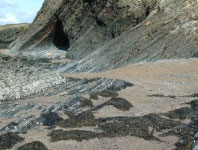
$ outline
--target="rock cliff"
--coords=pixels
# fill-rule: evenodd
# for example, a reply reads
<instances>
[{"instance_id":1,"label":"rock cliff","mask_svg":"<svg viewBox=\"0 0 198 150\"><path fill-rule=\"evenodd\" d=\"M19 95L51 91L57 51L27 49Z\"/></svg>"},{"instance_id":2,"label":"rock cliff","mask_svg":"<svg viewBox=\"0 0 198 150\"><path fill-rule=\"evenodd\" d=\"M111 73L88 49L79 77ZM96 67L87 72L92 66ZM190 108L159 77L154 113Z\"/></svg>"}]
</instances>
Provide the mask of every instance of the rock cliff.
<instances>
[{"instance_id":1,"label":"rock cliff","mask_svg":"<svg viewBox=\"0 0 198 150\"><path fill-rule=\"evenodd\" d=\"M29 26L28 24L17 24L15 25L6 25L0 26L0 49L6 49L8 48L10 43L11 43L15 40L22 34L26 31Z\"/></svg>"},{"instance_id":2,"label":"rock cliff","mask_svg":"<svg viewBox=\"0 0 198 150\"><path fill-rule=\"evenodd\" d=\"M198 57L197 40L198 10L197 1L191 0L134 0L77 0L46 0L30 28L25 35L19 37L11 46L12 51L18 52L47 51L50 49L64 50L68 52L66 57L75 60L70 64L62 68L61 71L81 72L90 71L88 72L99 71L120 67L130 63L134 63L142 61L153 61L161 59Z\"/></svg>"}]
</instances>

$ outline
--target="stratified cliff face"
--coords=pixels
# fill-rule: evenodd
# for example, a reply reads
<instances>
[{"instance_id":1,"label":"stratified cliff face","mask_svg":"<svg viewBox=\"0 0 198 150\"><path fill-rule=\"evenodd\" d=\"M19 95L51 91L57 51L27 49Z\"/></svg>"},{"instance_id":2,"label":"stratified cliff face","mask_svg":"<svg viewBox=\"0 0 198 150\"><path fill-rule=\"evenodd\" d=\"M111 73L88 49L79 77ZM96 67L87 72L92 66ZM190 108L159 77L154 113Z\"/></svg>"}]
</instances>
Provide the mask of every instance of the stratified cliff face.
<instances>
[{"instance_id":1,"label":"stratified cliff face","mask_svg":"<svg viewBox=\"0 0 198 150\"><path fill-rule=\"evenodd\" d=\"M11 43L19 37L19 35L25 32L29 26L28 24L17 24L15 25L6 25L0 26L0 49L6 49L8 48L10 43Z\"/></svg>"},{"instance_id":2,"label":"stratified cliff face","mask_svg":"<svg viewBox=\"0 0 198 150\"><path fill-rule=\"evenodd\" d=\"M32 50L39 47L44 46L52 46L48 43L52 43L59 48L71 51L76 51L70 54L75 58L79 58L85 56L107 40L110 40L119 36L123 31L127 31L131 27L135 26L145 19L149 15L150 11L154 8L157 0L141 1L136 2L135 0L125 1L121 0L116 2L111 0L91 0L93 1L85 0L49 0L44 3L42 8L38 14L33 24L30 29L26 34L26 35L18 39L13 47L14 50L22 51L23 50Z\"/></svg>"},{"instance_id":3,"label":"stratified cliff face","mask_svg":"<svg viewBox=\"0 0 198 150\"><path fill-rule=\"evenodd\" d=\"M193 0L115 0L117 1L109 0L46 0L30 28L28 32L16 40L11 47L13 51L17 52L22 51L36 51L54 49L64 50L68 51L67 57L77 60L72 63L60 69L60 71L78 72L87 71L101 71L122 66L129 63L133 63L145 60L150 61L172 58L184 58L197 57L198 55L197 43L198 7L197 1Z\"/></svg>"}]
</instances>

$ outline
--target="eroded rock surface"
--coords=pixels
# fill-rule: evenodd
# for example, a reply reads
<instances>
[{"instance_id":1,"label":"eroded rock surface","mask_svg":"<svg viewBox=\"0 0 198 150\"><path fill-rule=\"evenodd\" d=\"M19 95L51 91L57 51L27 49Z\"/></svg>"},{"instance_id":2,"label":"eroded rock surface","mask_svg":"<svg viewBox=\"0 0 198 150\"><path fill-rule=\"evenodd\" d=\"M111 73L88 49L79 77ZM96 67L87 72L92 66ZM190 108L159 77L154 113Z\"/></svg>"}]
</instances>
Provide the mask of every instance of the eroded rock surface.
<instances>
[{"instance_id":1,"label":"eroded rock surface","mask_svg":"<svg viewBox=\"0 0 198 150\"><path fill-rule=\"evenodd\" d=\"M197 104L197 77L197 24L198 9L197 1L191 0L119 0L115 1L111 0L46 0L33 23L27 31L11 44L11 51L7 51L15 56L0 55L0 148L29 149L65 149L69 141L76 142L68 147L75 145L74 149L85 144L85 148L98 142L102 146L114 145L112 149L119 149L116 143L132 137L151 143L160 145L170 146L172 150L174 143L178 150L187 150L196 149L198 140L197 131ZM190 61L182 60L160 61L153 64L139 63L132 67L108 71L106 70L125 66L130 63L134 63L142 61L152 61L173 58L192 58ZM32 137L24 139L26 143L22 142L22 138L29 135ZM90 74L93 72L103 72L99 75ZM180 140L168 140L174 137ZM130 146L133 140L127 141ZM112 143L104 143L111 139ZM84 71L88 74L79 74ZM39 143L36 138L41 138ZM102 147L101 149L111 149Z\"/></svg>"},{"instance_id":2,"label":"eroded rock surface","mask_svg":"<svg viewBox=\"0 0 198 150\"><path fill-rule=\"evenodd\" d=\"M42 8L39 12L32 26L24 36L20 36L12 45L12 50L15 52L21 52L25 55L43 56L41 54L49 51L51 53L57 54L59 50L65 50L69 53L65 53L68 58L76 60L60 68L58 72L96 72L119 67L130 63L134 63L142 61L153 61L162 59L179 58L188 58L197 57L197 14L198 16L197 2L193 0L183 0L179 1L171 0L141 0L137 1L131 0L120 0L116 1L108 0L102 0L86 1L82 0L78 1L62 0L45 1ZM60 38L60 40L55 40Z\"/></svg>"},{"instance_id":3,"label":"eroded rock surface","mask_svg":"<svg viewBox=\"0 0 198 150\"><path fill-rule=\"evenodd\" d=\"M161 138L171 136L178 136L179 141L176 144L178 149L195 147L196 143L196 132L197 100L187 102L185 107L163 113L147 113L143 115L138 115L137 106L132 103L140 101L139 97L133 97L134 101L132 102L131 96L125 98L125 95L136 94L133 90L139 84L122 80L116 78L112 79L104 77L99 77L85 78L69 77L65 75L76 76L71 74L59 74L55 72L61 66L68 63L59 60L43 59L36 59L27 57L17 56L12 57L5 55L0 55L1 69L1 89L2 97L0 107L0 137L9 134L15 134L20 137L29 136L30 132L34 132L32 139L25 137L26 144L21 140L15 146L16 142L12 145L13 149L22 148L32 148L35 146L39 148L46 148L41 144L31 143L41 137L36 133L45 132L45 137L40 141L47 140L43 143L51 150L49 146L65 140L66 145L68 140L79 141L79 143L88 142L92 140L108 138L112 140L116 138L131 137L140 138L150 142L155 141L161 142ZM169 100L176 101L181 98L186 99L196 98L198 94L188 93L181 96L169 94L165 95L161 94L154 94L149 92L149 94L145 94L146 99L151 99L164 98L166 104ZM186 119L191 119L193 116L192 123L182 123ZM144 83L138 90L143 90L145 82ZM125 90L129 90L126 94L120 94ZM102 116L98 117L96 116L102 112ZM29 90L25 90L29 87ZM109 115L111 117L105 117Z\"/></svg>"},{"instance_id":4,"label":"eroded rock surface","mask_svg":"<svg viewBox=\"0 0 198 150\"><path fill-rule=\"evenodd\" d=\"M0 49L5 49L9 48L9 45L18 38L18 37L23 35L28 30L29 26L29 24L16 24L14 25L6 25L0 26Z\"/></svg>"},{"instance_id":5,"label":"eroded rock surface","mask_svg":"<svg viewBox=\"0 0 198 150\"><path fill-rule=\"evenodd\" d=\"M61 84L65 82L65 79L63 78L59 75L47 69L40 67L35 67L28 64L26 58L19 58L15 57L13 58L9 56L4 55L0 55L0 101L8 100L17 99L32 95L36 93L40 92L57 84Z\"/></svg>"}]
</instances>

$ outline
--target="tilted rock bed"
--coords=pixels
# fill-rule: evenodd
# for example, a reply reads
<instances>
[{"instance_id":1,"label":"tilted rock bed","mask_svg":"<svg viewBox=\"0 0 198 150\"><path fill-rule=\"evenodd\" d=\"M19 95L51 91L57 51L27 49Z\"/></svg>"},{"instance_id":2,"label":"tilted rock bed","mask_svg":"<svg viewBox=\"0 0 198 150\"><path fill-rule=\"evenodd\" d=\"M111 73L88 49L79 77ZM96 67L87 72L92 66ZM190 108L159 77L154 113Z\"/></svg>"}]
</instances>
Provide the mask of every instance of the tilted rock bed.
<instances>
[{"instance_id":1,"label":"tilted rock bed","mask_svg":"<svg viewBox=\"0 0 198 150\"><path fill-rule=\"evenodd\" d=\"M30 25L28 24L11 24L7 25L0 25L0 49L5 49L9 48L9 45L14 41L21 35L25 33L28 29Z\"/></svg>"},{"instance_id":2,"label":"tilted rock bed","mask_svg":"<svg viewBox=\"0 0 198 150\"><path fill-rule=\"evenodd\" d=\"M18 136L18 133L26 133L31 129L36 129L42 126L48 126L49 134L52 143L61 140L75 140L79 141L88 140L94 138L102 138L106 137L111 138L115 137L132 136L143 138L146 140L161 140L153 134L157 131L162 133L160 136L175 135L181 138L176 145L179 150L190 149L197 146L197 99L188 104L192 107L187 107L179 109L163 114L149 114L144 116L134 117L126 116L118 117L102 118L96 119L93 113L106 106L110 105L121 111L126 111L133 109L133 105L126 99L119 97L118 91L122 90L128 87L132 87L133 84L120 80L101 78L84 79L70 78L63 78L49 69L49 65L41 65L40 68L23 57L20 58L16 57L12 58L8 56L2 55L0 60L1 62L1 87L0 91L3 92L4 87L10 90L10 93L6 99L1 100L0 109L0 118L9 119L14 119L15 121L0 125L0 145L5 149L9 149L8 145L14 146L17 143L22 141L23 139ZM58 94L62 95L62 98L47 105L42 105L34 101L25 101L25 99L19 99L25 97L38 97L45 96L46 98ZM39 147L45 149L47 148L41 143L37 141L20 147L18 149ZM30 91L30 93L25 91L24 88L33 84L35 82L39 82L35 88L38 89L34 92ZM80 128L85 126L94 128L93 131L80 130L72 129L76 127ZM101 97L102 97L108 100L96 106L93 106L93 101L100 101ZM20 92L21 96L17 98L15 90L20 87L20 84L25 85ZM193 118L191 124L183 124L180 120ZM65 119L60 116L58 112L64 112L69 118ZM72 130L56 130L55 127L59 127ZM83 94L88 94L90 98L85 98ZM196 93L188 96L193 97L197 97ZM18 101L24 101L24 103L18 103ZM175 119L181 119L176 122ZM55 79L60 79L59 82ZM38 88L44 88L41 90Z\"/></svg>"},{"instance_id":3,"label":"tilted rock bed","mask_svg":"<svg viewBox=\"0 0 198 150\"><path fill-rule=\"evenodd\" d=\"M22 58L20 59L16 57L14 58L5 55L1 55L0 58L0 102L3 101L8 100L17 99L32 95L45 90L49 88L58 84L61 84L65 82L65 79L56 73L44 68L39 67L35 67L28 64L26 58Z\"/></svg>"},{"instance_id":4,"label":"tilted rock bed","mask_svg":"<svg viewBox=\"0 0 198 150\"><path fill-rule=\"evenodd\" d=\"M40 126L49 126L50 128L58 122L64 120L57 114L61 111L65 111L67 115L71 114L71 117L83 112L83 108L85 107L93 109L99 109L106 105L110 105L118 107L119 103L123 103L122 109L126 107L127 111L132 106L128 101L120 98L117 104L111 97L116 98L112 95L106 95L108 90L108 93L113 93L118 97L117 91L133 86L133 84L124 81L102 78L85 79L65 78L64 83L51 87L50 90L46 90L32 95L32 97L44 96L48 97L54 95L58 93L66 96L58 102L47 105L40 105L34 101L30 101L23 103L18 103L18 101L24 101L20 99L12 101L3 101L0 105L0 118L12 118L16 120L16 121L11 122L4 126L0 126L0 135L4 136L8 133L24 133L28 132L28 130L32 129L36 129ZM86 94L90 94L92 93L100 93L100 95L106 97L108 96L110 100L100 106L94 107L90 105L91 100L83 97L80 95ZM35 146L39 146L39 145L45 149L44 145L40 143L30 143L20 147L17 149L31 148ZM34 116L33 112L38 114ZM18 142L16 142L11 146L13 146ZM0 143L4 141L0 141ZM8 60L5 61L8 62Z\"/></svg>"},{"instance_id":5,"label":"tilted rock bed","mask_svg":"<svg viewBox=\"0 0 198 150\"><path fill-rule=\"evenodd\" d=\"M32 115L28 117L24 118L17 122L13 122L1 129L1 133L9 133L11 132L16 133L20 132L24 133L31 129L37 128L39 125L49 126L49 135L51 138L51 142L54 142L62 140L73 140L80 141L87 140L95 138L103 138L108 137L108 138L128 136L134 136L142 138L146 140L155 140L160 141L160 138L154 135L155 132L161 132L161 137L165 136L174 135L178 136L179 140L176 144L178 150L189 150L196 146L197 134L197 106L198 100L195 100L188 104L192 107L186 107L179 109L163 114L150 114L143 116L137 117L121 116L95 119L94 112L103 108L104 106L111 105L120 110L125 111L132 109L133 105L125 99L117 97L118 96L109 97L109 100L101 104L96 106L88 105L87 107L88 109L84 111L81 108L81 103L77 103L85 100L85 98L81 97L78 95L74 94L68 100L51 105L51 107L41 109L44 106L40 106L40 108L36 107L31 104L27 105L23 108L28 112L35 108L39 110L40 116L41 117L37 118ZM188 119L192 117L192 123L186 124L182 123L182 121L176 121L173 119ZM58 111L64 110L65 113L69 118L65 120L58 115ZM89 131L81 129L77 130L72 128L76 128L87 127L93 127L94 131ZM34 143L30 143L17 149L19 149L27 146L32 148L35 144ZM56 126L71 130L54 129ZM86 84L91 84L96 81L93 80L88 83L86 79ZM41 143L37 143L36 146L41 145L41 147L46 148ZM15 113L16 114L20 112L16 112L9 117L15 117ZM75 79L75 82L79 82L81 79ZM14 110L13 104L9 110ZM95 100L86 99L87 101L97 101ZM98 92L102 94L102 91ZM107 92L104 90L105 94ZM188 108L188 111L185 109ZM163 117L167 116L168 118Z\"/></svg>"},{"instance_id":6,"label":"tilted rock bed","mask_svg":"<svg viewBox=\"0 0 198 150\"><path fill-rule=\"evenodd\" d=\"M143 61L154 61L163 59L190 58L197 58L198 54L197 47L198 20L197 22L198 10L197 1L193 0L135 0L106 0L100 1L95 0L91 1L83 0L50 0L52 1L46 0L29 30L24 35L19 37L12 45L11 48L14 52L39 57L53 49L64 50L69 51L66 54L67 58L73 59L74 61L68 64L64 65L57 71L70 73L73 72L98 72L121 67L131 63L135 63ZM57 54L57 52L50 52Z\"/></svg>"},{"instance_id":7,"label":"tilted rock bed","mask_svg":"<svg viewBox=\"0 0 198 150\"><path fill-rule=\"evenodd\" d=\"M133 84L120 80L109 79L103 78L83 79L69 78L64 78L50 70L50 61L46 59L36 60L30 60L25 57L13 57L2 55L0 57L1 65L1 72L0 74L1 78L0 91L1 95L0 116L2 118L14 118L15 122L11 122L6 125L0 126L1 133L13 132L17 132L26 133L30 129L35 128L41 125L47 126L51 126L56 122L62 120L62 118L58 116L58 112L66 110L74 114L80 113L82 111L81 107L86 107L87 103L91 108L91 101L87 102L81 95L85 94L98 93L105 93L100 96L105 96L110 93L109 97L114 97L110 94L113 93L119 95L115 92L133 86ZM22 99L29 98L45 96L46 98L57 94L61 94L64 98L57 101L48 105L40 105L34 101L30 101L23 103L18 103L18 101L22 101ZM33 115L37 113L37 116Z\"/></svg>"}]
</instances>

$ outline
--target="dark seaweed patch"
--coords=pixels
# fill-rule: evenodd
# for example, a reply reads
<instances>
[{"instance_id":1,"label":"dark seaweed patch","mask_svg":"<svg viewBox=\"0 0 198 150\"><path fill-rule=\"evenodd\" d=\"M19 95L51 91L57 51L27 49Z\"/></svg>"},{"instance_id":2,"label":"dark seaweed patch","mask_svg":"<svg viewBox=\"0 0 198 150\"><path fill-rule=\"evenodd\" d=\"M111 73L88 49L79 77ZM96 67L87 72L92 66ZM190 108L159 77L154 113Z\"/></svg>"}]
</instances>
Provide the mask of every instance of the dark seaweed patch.
<instances>
[{"instance_id":1,"label":"dark seaweed patch","mask_svg":"<svg viewBox=\"0 0 198 150\"><path fill-rule=\"evenodd\" d=\"M46 146L42 143L39 141L35 141L31 143L28 143L22 146L17 148L17 150L48 150Z\"/></svg>"},{"instance_id":2,"label":"dark seaweed patch","mask_svg":"<svg viewBox=\"0 0 198 150\"><path fill-rule=\"evenodd\" d=\"M191 108L187 107L182 107L184 108L177 109L169 112L165 114L166 116L172 119L179 119L183 120L187 119L191 119L192 115L193 117L193 112Z\"/></svg>"},{"instance_id":3,"label":"dark seaweed patch","mask_svg":"<svg viewBox=\"0 0 198 150\"><path fill-rule=\"evenodd\" d=\"M93 107L93 104L91 100L83 97L81 97L80 100L80 107Z\"/></svg>"},{"instance_id":4,"label":"dark seaweed patch","mask_svg":"<svg viewBox=\"0 0 198 150\"><path fill-rule=\"evenodd\" d=\"M130 110L133 106L132 104L125 99L123 98L115 97L117 98L113 98L106 103L106 105L112 105L116 108L121 110L126 111Z\"/></svg>"},{"instance_id":5,"label":"dark seaweed patch","mask_svg":"<svg viewBox=\"0 0 198 150\"><path fill-rule=\"evenodd\" d=\"M170 95L166 96L162 94L154 94L152 95L148 95L148 97L166 97L174 99L177 97L174 95Z\"/></svg>"},{"instance_id":6,"label":"dark seaweed patch","mask_svg":"<svg viewBox=\"0 0 198 150\"><path fill-rule=\"evenodd\" d=\"M117 97L118 95L118 93L116 91L112 90L103 90L103 91L92 93L90 95L90 99L98 100L98 96L101 96L106 98L109 97Z\"/></svg>"},{"instance_id":7,"label":"dark seaweed patch","mask_svg":"<svg viewBox=\"0 0 198 150\"><path fill-rule=\"evenodd\" d=\"M147 140L160 140L153 136L153 133L154 130L158 131L162 131L162 130L175 128L181 124L181 122L171 120L163 118L158 115L154 114L147 115L142 117L115 117L105 118L95 119L92 113L83 113L75 117L59 122L57 125L64 128L71 128L87 126L98 126L98 128L104 132L100 133L90 132L80 130L70 131L66 131L58 130L58 134L57 134L56 130L51 132L50 137L51 135L52 141L64 140L68 140L71 139L79 141L84 140L86 140L97 137L114 137L131 136L135 136L146 139ZM149 126L150 127L154 128L153 129L152 133L150 130L149 132ZM85 134L83 135L80 134Z\"/></svg>"},{"instance_id":8,"label":"dark seaweed patch","mask_svg":"<svg viewBox=\"0 0 198 150\"><path fill-rule=\"evenodd\" d=\"M98 97L97 93L91 93L90 95L90 99L97 100L98 100Z\"/></svg>"},{"instance_id":9,"label":"dark seaweed patch","mask_svg":"<svg viewBox=\"0 0 198 150\"><path fill-rule=\"evenodd\" d=\"M54 142L62 140L75 140L77 141L88 140L99 136L99 134L89 131L75 130L69 131L59 130L55 130L53 131L49 134L51 137L51 141Z\"/></svg>"},{"instance_id":10,"label":"dark seaweed patch","mask_svg":"<svg viewBox=\"0 0 198 150\"><path fill-rule=\"evenodd\" d=\"M70 119L67 119L63 121L61 121L55 124L58 126L65 128L81 127L86 126L94 126L96 125L95 116L91 113L93 112L84 112L76 116L71 116L70 114Z\"/></svg>"},{"instance_id":11,"label":"dark seaweed patch","mask_svg":"<svg viewBox=\"0 0 198 150\"><path fill-rule=\"evenodd\" d=\"M53 112L48 112L50 113L41 114L40 119L39 117L40 122L42 122L44 126L51 126L55 124L57 122L63 120L59 115Z\"/></svg>"},{"instance_id":12,"label":"dark seaweed patch","mask_svg":"<svg viewBox=\"0 0 198 150\"><path fill-rule=\"evenodd\" d=\"M194 100L190 102L191 108L195 110L196 109L198 109L198 100Z\"/></svg>"},{"instance_id":13,"label":"dark seaweed patch","mask_svg":"<svg viewBox=\"0 0 198 150\"><path fill-rule=\"evenodd\" d=\"M19 142L23 142L21 141L25 140L16 133L9 132L9 133L4 134L0 136L0 150L10 149L11 148L16 144Z\"/></svg>"},{"instance_id":14,"label":"dark seaweed patch","mask_svg":"<svg viewBox=\"0 0 198 150\"><path fill-rule=\"evenodd\" d=\"M198 97L198 93L195 93L191 95L181 96L182 97Z\"/></svg>"}]
</instances>

